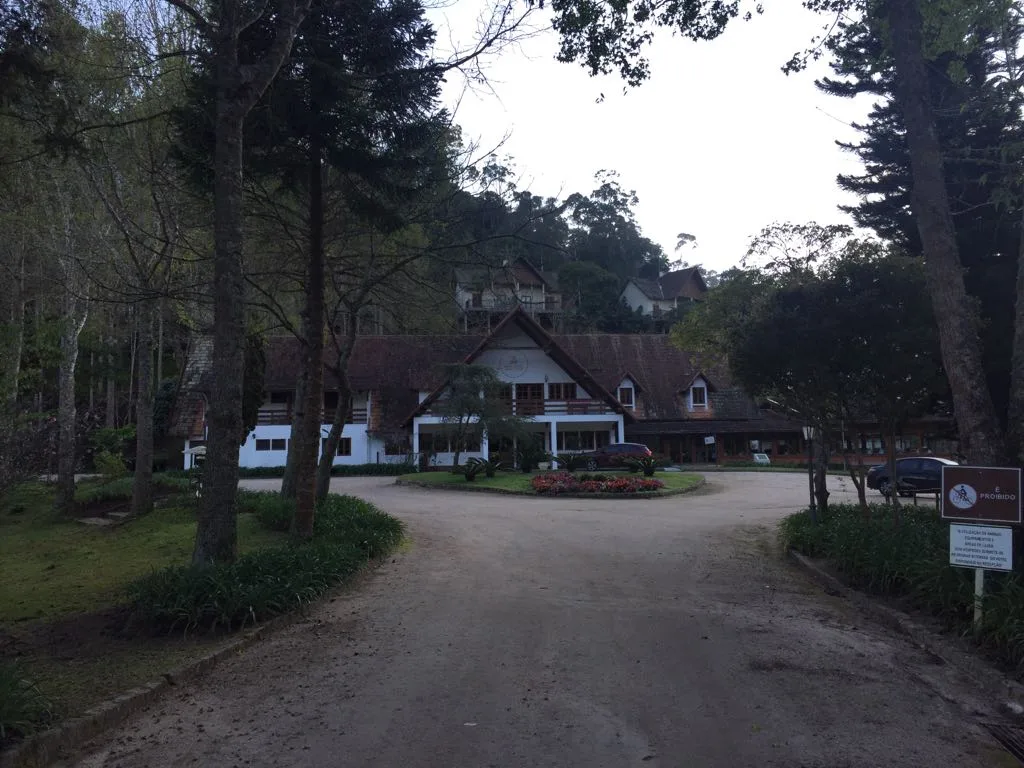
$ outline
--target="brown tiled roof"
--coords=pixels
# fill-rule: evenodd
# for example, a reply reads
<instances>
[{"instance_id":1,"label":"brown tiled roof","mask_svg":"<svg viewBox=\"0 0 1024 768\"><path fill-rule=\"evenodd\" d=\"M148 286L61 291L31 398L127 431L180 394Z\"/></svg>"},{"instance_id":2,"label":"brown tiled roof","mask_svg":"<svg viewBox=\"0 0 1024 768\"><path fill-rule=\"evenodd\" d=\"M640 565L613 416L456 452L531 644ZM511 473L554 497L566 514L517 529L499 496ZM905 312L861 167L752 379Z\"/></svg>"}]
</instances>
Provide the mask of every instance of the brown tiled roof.
<instances>
[{"instance_id":1,"label":"brown tiled roof","mask_svg":"<svg viewBox=\"0 0 1024 768\"><path fill-rule=\"evenodd\" d=\"M670 300L679 297L684 297L694 299L702 299L707 290L698 267L690 267L667 273L659 277L658 281L665 299Z\"/></svg>"},{"instance_id":2,"label":"brown tiled roof","mask_svg":"<svg viewBox=\"0 0 1024 768\"><path fill-rule=\"evenodd\" d=\"M192 439L201 437L203 432L206 398L210 391L212 372L213 346L212 335L195 335L190 338L186 355L186 361L179 380L174 406L172 410L168 434L173 437Z\"/></svg>"}]
</instances>

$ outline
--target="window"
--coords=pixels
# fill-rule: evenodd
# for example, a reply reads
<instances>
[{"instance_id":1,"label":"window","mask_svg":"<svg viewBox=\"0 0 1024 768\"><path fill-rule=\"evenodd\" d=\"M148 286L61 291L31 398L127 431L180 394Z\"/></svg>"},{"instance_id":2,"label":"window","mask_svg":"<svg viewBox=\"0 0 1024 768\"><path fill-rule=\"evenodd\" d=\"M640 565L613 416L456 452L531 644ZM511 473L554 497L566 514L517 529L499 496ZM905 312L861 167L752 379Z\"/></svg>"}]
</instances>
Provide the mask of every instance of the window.
<instances>
[{"instance_id":1,"label":"window","mask_svg":"<svg viewBox=\"0 0 1024 768\"><path fill-rule=\"evenodd\" d=\"M323 406L325 411L332 412L337 409L339 396L337 391L325 391L323 394Z\"/></svg>"},{"instance_id":2,"label":"window","mask_svg":"<svg viewBox=\"0 0 1024 768\"><path fill-rule=\"evenodd\" d=\"M693 386L691 389L691 399L692 407L697 408L702 408L707 406L707 391L705 386Z\"/></svg>"},{"instance_id":3,"label":"window","mask_svg":"<svg viewBox=\"0 0 1024 768\"><path fill-rule=\"evenodd\" d=\"M271 451L271 441L268 439L256 439L255 451Z\"/></svg>"},{"instance_id":4,"label":"window","mask_svg":"<svg viewBox=\"0 0 1024 768\"><path fill-rule=\"evenodd\" d=\"M548 399L558 401L565 401L577 399L577 385L574 383L554 383L548 385Z\"/></svg>"},{"instance_id":5,"label":"window","mask_svg":"<svg viewBox=\"0 0 1024 768\"><path fill-rule=\"evenodd\" d=\"M271 439L271 451L286 451L287 447L288 439Z\"/></svg>"},{"instance_id":6,"label":"window","mask_svg":"<svg viewBox=\"0 0 1024 768\"><path fill-rule=\"evenodd\" d=\"M618 398L620 403L628 409L632 409L634 406L634 391L632 387L620 387L618 391Z\"/></svg>"},{"instance_id":7,"label":"window","mask_svg":"<svg viewBox=\"0 0 1024 768\"><path fill-rule=\"evenodd\" d=\"M339 439L336 456L351 456L351 438L347 437L343 437ZM323 453L326 449L327 442L326 438L322 440L321 453Z\"/></svg>"}]
</instances>

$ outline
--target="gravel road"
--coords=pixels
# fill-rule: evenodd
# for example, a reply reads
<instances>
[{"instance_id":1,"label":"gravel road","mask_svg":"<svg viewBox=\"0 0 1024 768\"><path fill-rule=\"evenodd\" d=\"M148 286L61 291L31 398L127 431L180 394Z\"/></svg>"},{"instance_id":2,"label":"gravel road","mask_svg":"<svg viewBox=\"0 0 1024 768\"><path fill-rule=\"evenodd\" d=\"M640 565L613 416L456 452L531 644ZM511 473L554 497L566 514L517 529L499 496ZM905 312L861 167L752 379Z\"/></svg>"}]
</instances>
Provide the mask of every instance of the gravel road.
<instances>
[{"instance_id":1,"label":"gravel road","mask_svg":"<svg viewBox=\"0 0 1024 768\"><path fill-rule=\"evenodd\" d=\"M801 768L1005 766L983 734L933 681L943 670L906 640L874 625L842 600L825 594L777 556L772 531L775 521L806 500L806 481L794 474L710 473L707 489L683 497L635 502L535 499L398 488L383 478L338 479L334 490L366 497L407 522L412 544L347 592L311 612L307 618L223 664L195 686L183 687L111 734L76 764L81 768L172 766L265 766L417 768L558 767L741 768L747 766ZM830 477L834 500L850 499L849 481ZM272 487L278 481L250 481L252 487Z\"/></svg>"}]
</instances>

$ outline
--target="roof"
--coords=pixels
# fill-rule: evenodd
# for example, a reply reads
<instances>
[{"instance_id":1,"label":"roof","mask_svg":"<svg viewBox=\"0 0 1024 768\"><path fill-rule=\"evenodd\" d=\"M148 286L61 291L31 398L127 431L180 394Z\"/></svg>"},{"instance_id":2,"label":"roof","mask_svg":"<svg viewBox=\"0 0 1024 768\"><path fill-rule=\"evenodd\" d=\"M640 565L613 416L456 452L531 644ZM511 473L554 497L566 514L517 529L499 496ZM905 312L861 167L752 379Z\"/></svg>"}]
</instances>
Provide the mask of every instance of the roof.
<instances>
[{"instance_id":1,"label":"roof","mask_svg":"<svg viewBox=\"0 0 1024 768\"><path fill-rule=\"evenodd\" d=\"M531 275L539 282L544 284L548 289L555 291L559 290L557 274L550 271L543 271L536 268L525 259L521 257L511 263L502 266L486 267L468 267L456 268L454 272L456 283L466 288L485 288L494 285L513 285L516 281L516 274L518 271L520 280Z\"/></svg>"},{"instance_id":2,"label":"roof","mask_svg":"<svg viewBox=\"0 0 1024 768\"><path fill-rule=\"evenodd\" d=\"M202 437L205 412L206 397L210 392L212 381L213 337L209 335L195 335L190 338L186 355L186 361L180 376L168 430L170 437L193 438Z\"/></svg>"},{"instance_id":3,"label":"roof","mask_svg":"<svg viewBox=\"0 0 1024 768\"><path fill-rule=\"evenodd\" d=\"M671 301L680 297L695 299L701 299L707 291L707 287L698 267L689 267L684 269L672 271L660 276L657 280L638 278L629 278L631 282L649 299L659 301Z\"/></svg>"},{"instance_id":4,"label":"roof","mask_svg":"<svg viewBox=\"0 0 1024 768\"><path fill-rule=\"evenodd\" d=\"M484 337L462 362L466 364L472 363L509 325L516 325L528 336L566 372L576 381L583 385L593 398L604 400L614 412L622 414L627 422L633 420L632 416L611 393L618 384L617 381L609 387L604 385L593 376L587 367L580 364L559 342L557 338L547 333L521 306L517 306L504 317L488 336ZM439 397L446 382L441 382L411 413L409 419L422 412L435 400Z\"/></svg>"}]
</instances>

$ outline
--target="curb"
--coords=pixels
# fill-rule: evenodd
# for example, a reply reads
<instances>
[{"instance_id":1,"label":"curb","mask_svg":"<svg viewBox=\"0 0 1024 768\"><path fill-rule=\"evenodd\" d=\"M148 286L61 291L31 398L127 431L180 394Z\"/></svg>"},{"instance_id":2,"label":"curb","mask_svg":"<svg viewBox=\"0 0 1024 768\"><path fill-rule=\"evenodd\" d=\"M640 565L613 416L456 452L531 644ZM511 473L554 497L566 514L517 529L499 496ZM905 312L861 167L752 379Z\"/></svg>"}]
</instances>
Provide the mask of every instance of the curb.
<instances>
[{"instance_id":1,"label":"curb","mask_svg":"<svg viewBox=\"0 0 1024 768\"><path fill-rule=\"evenodd\" d=\"M700 476L699 481L692 486L685 488L668 489L652 493L599 493L577 494L543 494L482 486L449 484L445 483L426 483L396 478L395 485L431 490L477 493L536 498L583 499L593 499L656 500L690 493L703 487L707 481L704 477Z\"/></svg>"},{"instance_id":2,"label":"curb","mask_svg":"<svg viewBox=\"0 0 1024 768\"><path fill-rule=\"evenodd\" d=\"M318 607L332 597L356 584L358 579L370 573L395 554L397 547L391 552L368 561L348 580L338 585L314 603L287 614L273 618L258 626L242 632L223 646L161 674L159 679L128 690L95 706L80 716L64 721L51 728L33 735L21 742L0 752L0 768L44 768L78 750L88 742L120 724L174 688L202 677L227 657L243 651L261 640L267 635L297 623L307 616L310 609Z\"/></svg>"},{"instance_id":3,"label":"curb","mask_svg":"<svg viewBox=\"0 0 1024 768\"><path fill-rule=\"evenodd\" d=\"M792 562L802 569L825 590L848 599L860 610L882 625L907 637L916 645L989 690L1002 690L1004 700L1000 706L1004 713L1020 716L1024 711L1024 685L1007 677L980 657L952 647L950 643L928 628L914 621L909 615L880 603L866 594L852 588L797 551L790 548L787 553Z\"/></svg>"}]
</instances>

